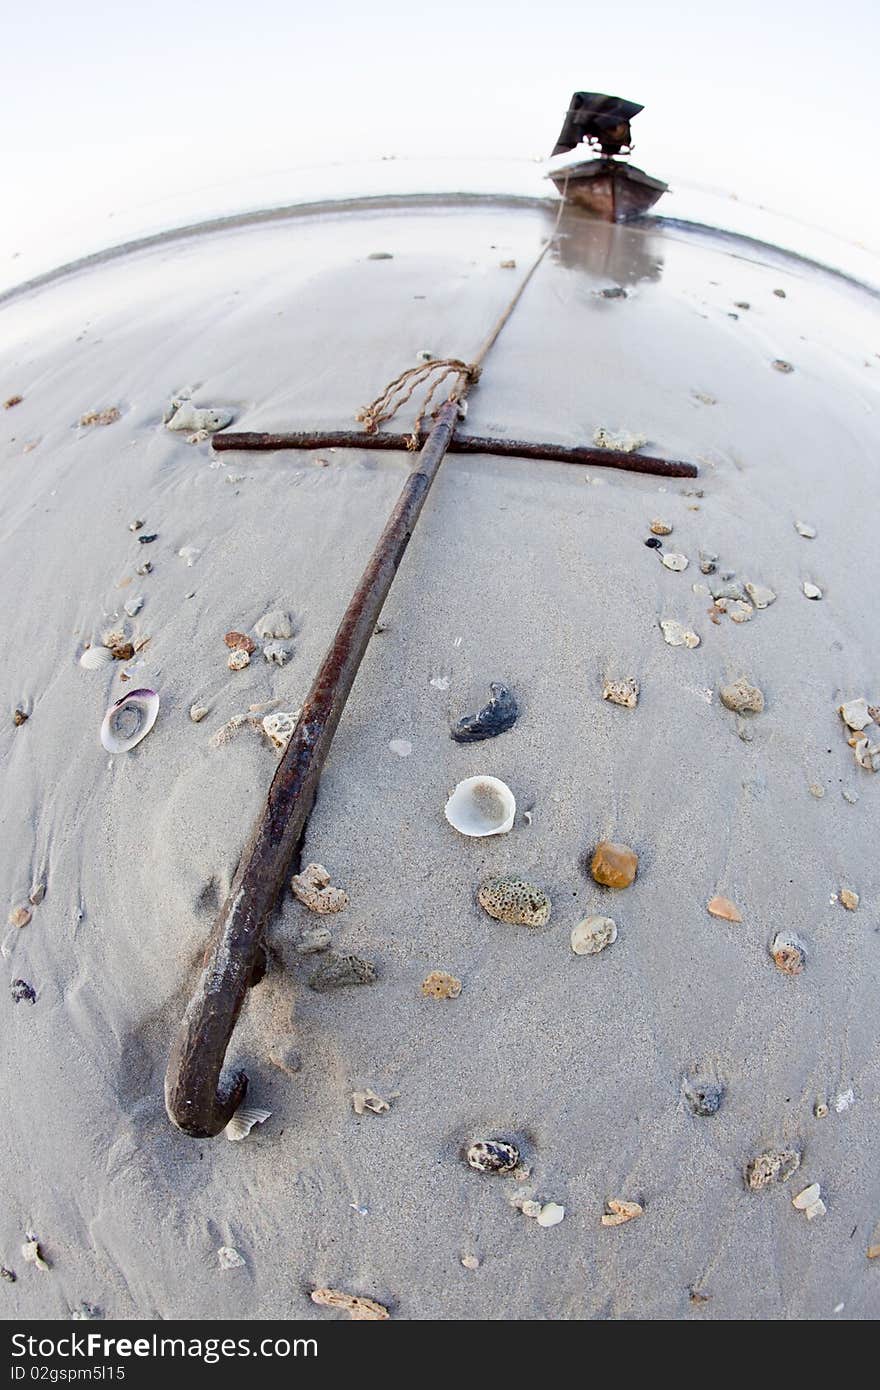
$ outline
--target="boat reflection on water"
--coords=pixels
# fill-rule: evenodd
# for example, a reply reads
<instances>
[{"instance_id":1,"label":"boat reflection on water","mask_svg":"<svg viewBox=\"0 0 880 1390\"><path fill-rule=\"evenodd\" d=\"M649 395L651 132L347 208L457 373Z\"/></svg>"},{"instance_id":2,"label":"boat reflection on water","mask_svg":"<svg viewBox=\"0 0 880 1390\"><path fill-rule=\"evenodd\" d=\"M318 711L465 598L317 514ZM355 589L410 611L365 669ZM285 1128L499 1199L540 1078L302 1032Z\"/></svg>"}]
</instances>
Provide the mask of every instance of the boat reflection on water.
<instances>
[{"instance_id":1,"label":"boat reflection on water","mask_svg":"<svg viewBox=\"0 0 880 1390\"><path fill-rule=\"evenodd\" d=\"M562 214L555 243L551 252L554 260L562 267L587 273L610 286L632 286L643 281L659 281L663 275L664 261L660 233L650 225L612 223L595 218L575 207L567 207Z\"/></svg>"}]
</instances>

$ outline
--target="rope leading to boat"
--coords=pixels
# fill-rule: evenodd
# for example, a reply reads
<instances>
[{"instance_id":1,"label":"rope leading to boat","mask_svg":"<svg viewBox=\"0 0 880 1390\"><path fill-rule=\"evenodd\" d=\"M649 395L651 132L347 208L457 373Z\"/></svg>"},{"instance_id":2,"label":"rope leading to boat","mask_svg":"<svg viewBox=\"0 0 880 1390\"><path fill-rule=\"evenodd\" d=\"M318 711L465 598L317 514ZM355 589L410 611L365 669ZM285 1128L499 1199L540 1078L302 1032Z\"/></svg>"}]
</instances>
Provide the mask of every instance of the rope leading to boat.
<instances>
[{"instance_id":1,"label":"rope leading to boat","mask_svg":"<svg viewBox=\"0 0 880 1390\"><path fill-rule=\"evenodd\" d=\"M422 385L428 388L417 414L412 432L407 437L407 447L411 452L420 448L423 423L437 391L444 381L453 378L453 385L446 398L447 403L455 403L462 399L468 388L480 379L484 361L513 313L524 292L556 237L565 203L568 179L566 175L554 226L544 245L523 277L516 291L498 318L470 364L455 358L435 359L406 370L388 384L374 401L359 410L354 419L363 424L366 434L376 434L381 424L393 418ZM436 417L438 406L432 413L432 418Z\"/></svg>"}]
</instances>

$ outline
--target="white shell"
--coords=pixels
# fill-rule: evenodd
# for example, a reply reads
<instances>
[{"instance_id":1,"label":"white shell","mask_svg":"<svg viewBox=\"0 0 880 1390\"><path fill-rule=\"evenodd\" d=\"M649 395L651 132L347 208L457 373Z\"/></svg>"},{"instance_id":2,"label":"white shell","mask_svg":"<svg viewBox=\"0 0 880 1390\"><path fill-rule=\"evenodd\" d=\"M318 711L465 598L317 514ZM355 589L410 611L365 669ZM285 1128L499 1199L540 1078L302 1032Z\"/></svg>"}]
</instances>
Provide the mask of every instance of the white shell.
<instances>
[{"instance_id":1,"label":"white shell","mask_svg":"<svg viewBox=\"0 0 880 1390\"><path fill-rule=\"evenodd\" d=\"M232 1117L223 1131L228 1140L235 1142L240 1141L247 1137L253 1127L266 1121L273 1112L253 1107L240 1106Z\"/></svg>"},{"instance_id":2,"label":"white shell","mask_svg":"<svg viewBox=\"0 0 880 1390\"><path fill-rule=\"evenodd\" d=\"M545 1228L549 1228L559 1224L564 1219L565 1209L562 1205L554 1202L550 1202L543 1205L536 1219L538 1225Z\"/></svg>"},{"instance_id":3,"label":"white shell","mask_svg":"<svg viewBox=\"0 0 880 1390\"><path fill-rule=\"evenodd\" d=\"M814 1182L799 1193L792 1199L792 1205L799 1210L805 1210L819 1200L820 1196L820 1185Z\"/></svg>"},{"instance_id":4,"label":"white shell","mask_svg":"<svg viewBox=\"0 0 880 1390\"><path fill-rule=\"evenodd\" d=\"M143 607L144 603L144 598L141 594L131 598L124 603L124 610L128 616L132 618L138 614Z\"/></svg>"},{"instance_id":5,"label":"white shell","mask_svg":"<svg viewBox=\"0 0 880 1390\"><path fill-rule=\"evenodd\" d=\"M666 552L661 557L661 563L668 569L675 572L681 572L687 568L689 562L687 557L683 554L671 552Z\"/></svg>"},{"instance_id":6,"label":"white shell","mask_svg":"<svg viewBox=\"0 0 880 1390\"><path fill-rule=\"evenodd\" d=\"M219 1266L221 1269L226 1270L245 1266L245 1261L241 1256L238 1251L231 1247L221 1246L217 1251Z\"/></svg>"},{"instance_id":7,"label":"white shell","mask_svg":"<svg viewBox=\"0 0 880 1390\"><path fill-rule=\"evenodd\" d=\"M254 631L261 640L274 639L290 639L293 635L293 628L289 614L282 610L273 610L260 619L255 626Z\"/></svg>"},{"instance_id":8,"label":"white shell","mask_svg":"<svg viewBox=\"0 0 880 1390\"><path fill-rule=\"evenodd\" d=\"M79 663L85 670L96 670L108 664L112 663L114 659L108 647L99 645L86 648L79 659Z\"/></svg>"},{"instance_id":9,"label":"white shell","mask_svg":"<svg viewBox=\"0 0 880 1390\"><path fill-rule=\"evenodd\" d=\"M509 832L514 822L516 807L514 795L504 782L491 776L474 776L459 783L446 803L445 814L447 821L461 834L471 837L482 837Z\"/></svg>"},{"instance_id":10,"label":"white shell","mask_svg":"<svg viewBox=\"0 0 880 1390\"><path fill-rule=\"evenodd\" d=\"M106 714L100 732L101 743L108 752L115 753L126 752L135 747L150 731L156 722L160 700L157 691L145 688L129 692L111 705Z\"/></svg>"}]
</instances>

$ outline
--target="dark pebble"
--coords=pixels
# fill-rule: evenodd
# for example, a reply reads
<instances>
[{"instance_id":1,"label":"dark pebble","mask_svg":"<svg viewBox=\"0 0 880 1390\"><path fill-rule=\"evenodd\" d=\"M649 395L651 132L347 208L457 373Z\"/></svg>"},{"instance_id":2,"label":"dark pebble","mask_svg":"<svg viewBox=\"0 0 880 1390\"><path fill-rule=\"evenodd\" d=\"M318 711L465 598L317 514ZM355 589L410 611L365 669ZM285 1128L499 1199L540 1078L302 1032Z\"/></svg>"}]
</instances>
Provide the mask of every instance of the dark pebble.
<instances>
[{"instance_id":1,"label":"dark pebble","mask_svg":"<svg viewBox=\"0 0 880 1390\"><path fill-rule=\"evenodd\" d=\"M662 542L660 538L652 536L648 538L644 541L645 546L654 549L658 549L662 547Z\"/></svg>"}]
</instances>

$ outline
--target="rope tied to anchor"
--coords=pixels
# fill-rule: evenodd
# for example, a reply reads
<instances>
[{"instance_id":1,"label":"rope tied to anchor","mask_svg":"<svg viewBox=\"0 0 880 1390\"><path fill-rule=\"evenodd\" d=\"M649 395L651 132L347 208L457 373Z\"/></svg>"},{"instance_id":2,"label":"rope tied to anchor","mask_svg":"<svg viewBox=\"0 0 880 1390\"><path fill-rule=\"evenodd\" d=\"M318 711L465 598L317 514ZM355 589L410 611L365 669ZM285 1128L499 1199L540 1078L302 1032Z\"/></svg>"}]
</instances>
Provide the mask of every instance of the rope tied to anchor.
<instances>
[{"instance_id":1,"label":"rope tied to anchor","mask_svg":"<svg viewBox=\"0 0 880 1390\"><path fill-rule=\"evenodd\" d=\"M430 360L405 371L387 385L381 394L372 402L358 411L355 418L364 425L366 434L375 434L381 424L390 419L405 405L421 385L428 388L416 417L412 432L407 437L407 448L413 452L420 447L420 436L425 418L438 389L450 376L456 378L446 399L450 401L457 399L466 386L478 382L482 368L475 363L469 364L453 357Z\"/></svg>"}]
</instances>

